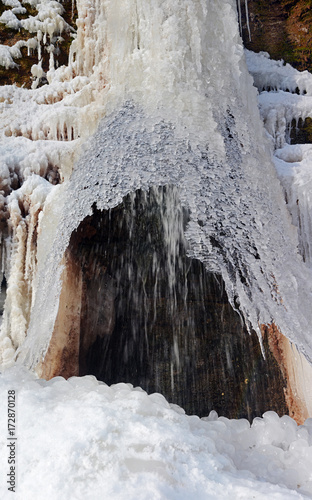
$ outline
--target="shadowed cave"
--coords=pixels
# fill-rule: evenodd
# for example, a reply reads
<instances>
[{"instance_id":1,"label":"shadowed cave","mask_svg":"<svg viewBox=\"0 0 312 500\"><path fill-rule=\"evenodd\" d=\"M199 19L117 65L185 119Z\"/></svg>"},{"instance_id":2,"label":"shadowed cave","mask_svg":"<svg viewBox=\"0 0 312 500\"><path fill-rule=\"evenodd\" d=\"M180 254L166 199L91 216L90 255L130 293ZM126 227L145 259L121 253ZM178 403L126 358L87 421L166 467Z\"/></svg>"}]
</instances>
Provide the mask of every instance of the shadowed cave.
<instances>
[{"instance_id":1,"label":"shadowed cave","mask_svg":"<svg viewBox=\"0 0 312 500\"><path fill-rule=\"evenodd\" d=\"M188 212L180 206L177 188L163 186L144 192L140 190L125 197L120 205L111 210L100 211L94 206L92 215L83 220L72 236L68 250L72 258L82 269L82 286L79 359L79 375L92 374L109 384L123 381L141 387L149 393L160 392L171 402L181 405L189 414L208 415L211 409L230 418L253 418L270 409L282 414L288 413L283 390L285 383L280 370L265 341L266 360L262 355L258 339L255 333L249 334L239 315L229 304L221 276L206 270L201 262L187 256L187 243L184 237L184 230L188 221Z\"/></svg>"}]
</instances>

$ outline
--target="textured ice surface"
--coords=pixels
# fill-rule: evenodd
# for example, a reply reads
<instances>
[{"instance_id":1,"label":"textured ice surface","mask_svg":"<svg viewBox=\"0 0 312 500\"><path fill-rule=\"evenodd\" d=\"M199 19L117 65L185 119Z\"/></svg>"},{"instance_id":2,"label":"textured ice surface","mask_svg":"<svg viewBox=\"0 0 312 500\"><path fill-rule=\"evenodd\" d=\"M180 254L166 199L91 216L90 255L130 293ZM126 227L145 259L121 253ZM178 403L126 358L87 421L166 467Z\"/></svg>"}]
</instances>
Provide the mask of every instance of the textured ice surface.
<instances>
[{"instance_id":1,"label":"textured ice surface","mask_svg":"<svg viewBox=\"0 0 312 500\"><path fill-rule=\"evenodd\" d=\"M159 393L148 395L139 388L134 388L129 384L120 383L110 387L90 376L65 380L58 376L49 382L38 380L24 371L14 370L0 376L0 406L5 409L7 404L8 390L16 390L17 486L14 497L20 500L41 500L43 496L47 500L62 498L69 500L127 499L132 500L189 500L196 498L203 500L267 500L302 500L312 497L311 461L312 457L312 423L310 418L300 427L288 416L280 418L273 412L266 412L262 418L255 418L251 426L247 420L229 420L213 412L206 418L185 415L183 410L176 405L171 405ZM8 451L7 444L7 411L0 413L0 431L3 438L0 443L1 477L0 482L1 498L7 500L13 495L7 488L6 480Z\"/></svg>"},{"instance_id":2,"label":"textured ice surface","mask_svg":"<svg viewBox=\"0 0 312 500\"><path fill-rule=\"evenodd\" d=\"M44 349L47 341L39 332L39 328L49 332L54 322L52 314L38 324L39 310L48 310L48 305L55 304L57 294L55 277L60 275L59 263L73 231L84 217L90 213L94 202L99 209L109 209L119 204L125 195L138 189L147 189L152 185L174 185L179 188L182 205L189 209L191 220L185 233L190 245L190 254L203 261L208 269L221 273L225 281L230 300L234 306L238 305L246 320L257 330L258 324L274 322L281 327L282 331L300 343L310 331L309 320L310 285L305 284L306 272L295 248L296 242L284 204L283 195L268 158L263 153L261 170L257 160L244 150L249 144L241 144L236 132L235 112L228 112L220 122L220 136L224 139L225 154L223 158L215 154L208 137L206 147L200 142L194 147L189 139L188 134L183 138L177 124L167 123L157 117L147 117L139 107L128 102L120 111L103 120L75 169L67 189L65 207L53 247L41 278L43 282L39 286L42 291L37 297L28 334L21 358L31 365L38 363L39 350ZM302 336L294 336L300 331L304 332Z\"/></svg>"}]
</instances>

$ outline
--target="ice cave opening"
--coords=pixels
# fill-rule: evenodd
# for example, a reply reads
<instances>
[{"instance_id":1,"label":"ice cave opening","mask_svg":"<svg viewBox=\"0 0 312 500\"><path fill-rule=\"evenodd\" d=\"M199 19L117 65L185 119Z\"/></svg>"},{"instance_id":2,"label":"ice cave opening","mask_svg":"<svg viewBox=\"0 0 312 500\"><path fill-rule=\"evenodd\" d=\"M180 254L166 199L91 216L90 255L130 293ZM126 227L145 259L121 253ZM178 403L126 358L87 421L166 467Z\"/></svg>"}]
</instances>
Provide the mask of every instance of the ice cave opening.
<instances>
[{"instance_id":1,"label":"ice cave opening","mask_svg":"<svg viewBox=\"0 0 312 500\"><path fill-rule=\"evenodd\" d=\"M184 234L189 218L189 212L181 206L178 187L169 185L151 187L148 191L139 189L125 196L119 205L109 210L100 210L93 206L93 214L84 218L72 235L66 253L67 269L72 269L73 278L65 280L64 297L71 297L80 311L65 322L63 317L55 324L67 328L67 344L61 355L66 373L58 369L58 374L94 375L108 384L126 382L141 387L149 393L160 392L170 401L180 405L190 414L206 415L213 409L234 418L246 417L250 419L260 415L269 408L288 413L284 397L285 380L271 352L266 348L266 360L262 355L258 337L253 331L250 335L242 319L229 303L221 275L207 270L202 262L188 256L188 244ZM71 307L63 303L61 298L60 311L67 311Z\"/></svg>"}]
</instances>

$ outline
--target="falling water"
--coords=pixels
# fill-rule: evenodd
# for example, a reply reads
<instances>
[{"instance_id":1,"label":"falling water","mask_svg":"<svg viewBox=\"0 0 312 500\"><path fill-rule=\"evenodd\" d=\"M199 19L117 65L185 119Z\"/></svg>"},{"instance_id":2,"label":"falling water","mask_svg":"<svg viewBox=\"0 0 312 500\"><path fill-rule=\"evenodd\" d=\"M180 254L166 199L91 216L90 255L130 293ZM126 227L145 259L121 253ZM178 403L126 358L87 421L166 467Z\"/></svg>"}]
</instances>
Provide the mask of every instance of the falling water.
<instances>
[{"instance_id":1,"label":"falling water","mask_svg":"<svg viewBox=\"0 0 312 500\"><path fill-rule=\"evenodd\" d=\"M287 412L283 397L274 397L271 392L282 393L283 381L271 355L269 363L263 359L256 335L249 336L240 317L229 305L221 275L206 270L201 261L186 256L189 246L184 234L189 218L188 211L182 208L179 197L179 190L174 186L151 187L148 192L139 190L126 196L117 207L104 211L93 208L93 214L86 217L72 234L68 250L70 257L82 270L82 285L79 358L79 375L92 374L109 384L124 381L140 386L149 392L161 392L170 400L183 406L187 412L205 416L213 408L232 416L254 417L267 407Z\"/></svg>"}]
</instances>

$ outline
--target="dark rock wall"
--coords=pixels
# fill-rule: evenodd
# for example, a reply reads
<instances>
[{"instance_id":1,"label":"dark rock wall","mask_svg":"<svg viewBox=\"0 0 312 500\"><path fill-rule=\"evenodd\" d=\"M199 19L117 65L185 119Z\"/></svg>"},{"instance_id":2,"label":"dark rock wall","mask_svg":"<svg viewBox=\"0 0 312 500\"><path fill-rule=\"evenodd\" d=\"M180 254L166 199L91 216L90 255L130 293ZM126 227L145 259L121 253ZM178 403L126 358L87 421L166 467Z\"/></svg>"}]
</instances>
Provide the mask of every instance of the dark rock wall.
<instances>
[{"instance_id":1,"label":"dark rock wall","mask_svg":"<svg viewBox=\"0 0 312 500\"><path fill-rule=\"evenodd\" d=\"M125 381L140 386L149 392L161 392L172 402L179 404L189 413L205 416L213 409L224 416L253 418L270 409L282 414L288 413L284 395L285 379L265 340L266 360L262 355L259 341L255 333L249 334L240 317L229 304L221 276L205 270L202 263L187 256L182 234L176 244L180 254L168 264L168 250L162 228L163 206L157 205L156 188L147 193L137 192L135 198L126 197L123 203L111 211L103 212L94 209L94 214L83 221L72 236L68 251L74 264L82 269L82 286L80 338L79 375L92 374L109 384ZM170 284L170 268L173 264L176 281ZM183 217L186 223L187 214L180 211L175 217Z\"/></svg>"},{"instance_id":2,"label":"dark rock wall","mask_svg":"<svg viewBox=\"0 0 312 500\"><path fill-rule=\"evenodd\" d=\"M256 52L263 51L267 52L275 59L282 59L291 64L299 70L312 70L312 33L311 29L312 23L312 4L311 0L248 0L250 38L248 30L245 5L245 0L237 0L241 2L242 22L242 33L244 44L247 48Z\"/></svg>"}]
</instances>

